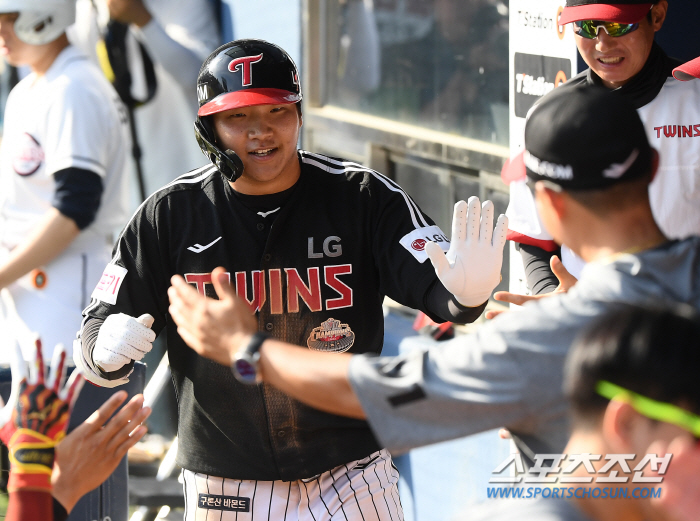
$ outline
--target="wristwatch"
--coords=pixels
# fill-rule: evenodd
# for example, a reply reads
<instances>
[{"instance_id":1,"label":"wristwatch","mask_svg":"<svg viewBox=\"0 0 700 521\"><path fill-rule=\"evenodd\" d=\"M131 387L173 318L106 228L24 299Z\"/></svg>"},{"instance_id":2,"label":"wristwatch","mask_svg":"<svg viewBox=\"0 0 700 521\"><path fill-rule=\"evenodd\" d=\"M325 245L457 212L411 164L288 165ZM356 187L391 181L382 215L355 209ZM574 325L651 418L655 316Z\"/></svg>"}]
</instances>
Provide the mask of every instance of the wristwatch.
<instances>
[{"instance_id":1,"label":"wristwatch","mask_svg":"<svg viewBox=\"0 0 700 521\"><path fill-rule=\"evenodd\" d=\"M267 334L262 332L256 332L252 337L249 343L243 348L236 353L232 366L232 372L236 379L242 383L249 384L256 384L259 366L259 361L260 355L259 351L264 341L269 338Z\"/></svg>"}]
</instances>

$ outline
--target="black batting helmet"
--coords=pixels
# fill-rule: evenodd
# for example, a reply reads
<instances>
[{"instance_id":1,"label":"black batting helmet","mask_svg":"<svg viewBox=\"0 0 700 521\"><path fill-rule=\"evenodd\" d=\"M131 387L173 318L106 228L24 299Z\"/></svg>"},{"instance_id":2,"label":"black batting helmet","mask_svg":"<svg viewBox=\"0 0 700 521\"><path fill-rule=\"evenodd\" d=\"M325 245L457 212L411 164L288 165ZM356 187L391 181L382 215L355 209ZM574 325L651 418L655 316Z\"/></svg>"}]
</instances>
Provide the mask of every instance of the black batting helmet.
<instances>
[{"instance_id":1,"label":"black batting helmet","mask_svg":"<svg viewBox=\"0 0 700 521\"><path fill-rule=\"evenodd\" d=\"M222 151L217 144L217 140L209 116L216 113L236 108L258 105L294 104L302 100L297 68L290 56L278 46L263 40L251 39L241 39L223 45L210 54L201 67L197 82L197 92L199 107L197 118L195 122L195 135L202 151L227 179L234 181L241 175L243 168L240 158L231 150Z\"/></svg>"}]
</instances>

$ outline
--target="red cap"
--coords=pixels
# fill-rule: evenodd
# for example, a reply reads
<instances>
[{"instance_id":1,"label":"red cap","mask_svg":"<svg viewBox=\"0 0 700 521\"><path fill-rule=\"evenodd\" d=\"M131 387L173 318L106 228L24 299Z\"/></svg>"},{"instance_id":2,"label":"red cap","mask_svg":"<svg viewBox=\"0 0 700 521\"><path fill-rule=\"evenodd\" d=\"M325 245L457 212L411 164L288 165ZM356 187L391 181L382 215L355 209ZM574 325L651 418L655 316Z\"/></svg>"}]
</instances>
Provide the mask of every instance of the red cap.
<instances>
[{"instance_id":1,"label":"red cap","mask_svg":"<svg viewBox=\"0 0 700 521\"><path fill-rule=\"evenodd\" d=\"M596 20L608 22L629 23L636 23L643 19L650 10L653 4L651 2L643 3L624 3L616 4L592 2L589 0L568 0L567 5L563 10L559 21L559 25L564 25L573 22L585 20Z\"/></svg>"},{"instance_id":2,"label":"red cap","mask_svg":"<svg viewBox=\"0 0 700 521\"><path fill-rule=\"evenodd\" d=\"M269 88L252 88L248 89L224 93L200 107L198 111L198 116L205 116L232 109L258 105L274 105L291 104L296 103L301 100L301 94L281 89Z\"/></svg>"},{"instance_id":3,"label":"red cap","mask_svg":"<svg viewBox=\"0 0 700 521\"><path fill-rule=\"evenodd\" d=\"M691 80L695 78L700 78L700 57L681 65L673 70L673 76L678 80L683 81L687 81Z\"/></svg>"},{"instance_id":4,"label":"red cap","mask_svg":"<svg viewBox=\"0 0 700 521\"><path fill-rule=\"evenodd\" d=\"M516 156L506 161L501 171L501 179L505 184L509 184L512 182L522 180L526 178L526 169L524 161L524 149Z\"/></svg>"}]
</instances>

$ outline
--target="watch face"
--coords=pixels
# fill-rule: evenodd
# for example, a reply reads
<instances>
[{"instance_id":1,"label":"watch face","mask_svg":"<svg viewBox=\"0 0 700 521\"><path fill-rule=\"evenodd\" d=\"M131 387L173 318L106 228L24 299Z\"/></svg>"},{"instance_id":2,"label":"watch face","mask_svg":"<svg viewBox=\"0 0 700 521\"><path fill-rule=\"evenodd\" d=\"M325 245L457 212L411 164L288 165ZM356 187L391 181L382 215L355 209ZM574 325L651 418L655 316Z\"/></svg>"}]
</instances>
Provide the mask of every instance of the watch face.
<instances>
[{"instance_id":1,"label":"watch face","mask_svg":"<svg viewBox=\"0 0 700 521\"><path fill-rule=\"evenodd\" d=\"M256 373L257 375L256 367L247 360L240 358L234 362L235 374L239 381L246 383L252 384L256 383Z\"/></svg>"}]
</instances>

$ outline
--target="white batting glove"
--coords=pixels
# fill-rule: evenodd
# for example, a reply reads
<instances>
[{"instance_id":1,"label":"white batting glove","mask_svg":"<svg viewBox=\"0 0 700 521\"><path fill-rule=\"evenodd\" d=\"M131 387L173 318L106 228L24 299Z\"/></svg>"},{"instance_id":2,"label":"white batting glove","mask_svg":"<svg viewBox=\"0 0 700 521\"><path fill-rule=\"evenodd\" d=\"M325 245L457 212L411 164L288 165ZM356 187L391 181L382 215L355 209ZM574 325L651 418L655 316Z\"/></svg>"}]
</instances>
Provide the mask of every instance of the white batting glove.
<instances>
[{"instance_id":1,"label":"white batting glove","mask_svg":"<svg viewBox=\"0 0 700 521\"><path fill-rule=\"evenodd\" d=\"M452 225L452 235L449 250L445 256L439 245L429 241L424 248L435 269L438 277L447 290L451 292L462 306L474 307L482 304L490 297L491 293L499 283L508 223L508 218L504 215L500 215L494 230L493 225L494 204L488 200L481 205L478 197L472 196L468 202L460 201L455 204Z\"/></svg>"},{"instance_id":2,"label":"white batting glove","mask_svg":"<svg viewBox=\"0 0 700 521\"><path fill-rule=\"evenodd\" d=\"M155 334L150 328L155 320L148 313L137 318L121 313L108 316L100 328L93 352L93 362L103 371L107 373L117 370L134 360L139 362L152 348L152 343L155 339Z\"/></svg>"}]
</instances>

